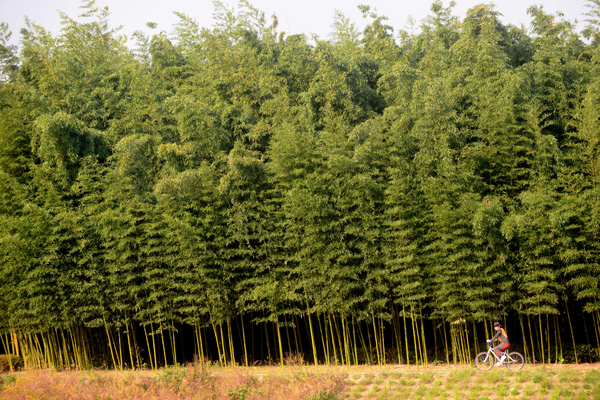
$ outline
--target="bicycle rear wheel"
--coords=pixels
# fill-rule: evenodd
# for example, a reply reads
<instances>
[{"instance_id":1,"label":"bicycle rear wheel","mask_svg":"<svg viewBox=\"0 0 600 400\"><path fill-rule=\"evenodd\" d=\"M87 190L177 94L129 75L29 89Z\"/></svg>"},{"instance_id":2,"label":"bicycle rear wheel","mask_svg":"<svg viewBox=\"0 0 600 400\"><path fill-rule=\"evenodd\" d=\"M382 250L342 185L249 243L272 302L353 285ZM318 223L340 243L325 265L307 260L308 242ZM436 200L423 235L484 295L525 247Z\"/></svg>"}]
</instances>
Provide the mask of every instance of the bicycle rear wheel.
<instances>
[{"instance_id":1,"label":"bicycle rear wheel","mask_svg":"<svg viewBox=\"0 0 600 400\"><path fill-rule=\"evenodd\" d=\"M478 369L482 371L486 371L492 368L495 362L495 360L493 356L492 356L487 352L481 352L476 356L475 361L475 365Z\"/></svg>"},{"instance_id":2,"label":"bicycle rear wheel","mask_svg":"<svg viewBox=\"0 0 600 400\"><path fill-rule=\"evenodd\" d=\"M520 353L516 352L512 352L506 355L508 356L504 362L505 363L507 368L514 371L517 371L523 368L524 364L524 358Z\"/></svg>"}]
</instances>

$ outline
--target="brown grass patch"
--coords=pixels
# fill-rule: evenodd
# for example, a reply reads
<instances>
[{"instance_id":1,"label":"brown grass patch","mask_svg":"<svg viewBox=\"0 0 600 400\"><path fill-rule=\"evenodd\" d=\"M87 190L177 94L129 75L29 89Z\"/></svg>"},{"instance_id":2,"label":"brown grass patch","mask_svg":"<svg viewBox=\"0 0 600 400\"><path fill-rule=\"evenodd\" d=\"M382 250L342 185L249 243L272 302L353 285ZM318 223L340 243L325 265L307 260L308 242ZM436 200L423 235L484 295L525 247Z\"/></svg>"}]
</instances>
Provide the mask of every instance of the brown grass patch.
<instances>
[{"instance_id":1,"label":"brown grass patch","mask_svg":"<svg viewBox=\"0 0 600 400\"><path fill-rule=\"evenodd\" d=\"M339 395L344 388L343 378L337 375L318 375L300 372L293 374L249 374L240 369L215 373L195 368L169 368L158 372L142 371L126 371L56 372L44 370L19 373L14 382L5 385L0 392L0 397L4 400L20 400L26 398L45 400L96 400L129 399L134 400L159 399L163 400L196 399L289 399L325 398Z\"/></svg>"}]
</instances>

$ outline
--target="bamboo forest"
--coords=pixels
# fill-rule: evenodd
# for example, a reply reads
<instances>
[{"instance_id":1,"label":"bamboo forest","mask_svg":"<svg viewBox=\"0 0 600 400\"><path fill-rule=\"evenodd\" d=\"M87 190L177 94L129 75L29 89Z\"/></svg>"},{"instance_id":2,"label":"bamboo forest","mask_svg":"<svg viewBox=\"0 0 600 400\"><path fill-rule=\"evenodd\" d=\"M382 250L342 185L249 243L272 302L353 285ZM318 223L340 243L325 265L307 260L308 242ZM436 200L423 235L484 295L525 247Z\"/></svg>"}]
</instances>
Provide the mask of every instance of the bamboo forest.
<instances>
[{"instance_id":1,"label":"bamboo forest","mask_svg":"<svg viewBox=\"0 0 600 400\"><path fill-rule=\"evenodd\" d=\"M536 5L527 9L528 20L519 26L501 23L501 8L489 4L473 7L464 15L454 15L454 2L433 1L428 16L408 31L387 25L387 18L368 5L358 6L364 20L352 21L340 11L331 16L331 35L287 34L276 19L243 0L233 6L215 0L212 27L203 27L183 10L169 31L161 31L152 23L128 38L111 24L109 7L85 0L77 17L61 14L62 30L54 35L28 18L16 45L7 22L0 27L0 353L20 358L26 368L89 369L153 369L201 360L219 365L355 364L469 364L493 334L492 322L502 322L515 349L530 363L584 363L600 361L600 0L590 0L579 25Z\"/></svg>"}]
</instances>

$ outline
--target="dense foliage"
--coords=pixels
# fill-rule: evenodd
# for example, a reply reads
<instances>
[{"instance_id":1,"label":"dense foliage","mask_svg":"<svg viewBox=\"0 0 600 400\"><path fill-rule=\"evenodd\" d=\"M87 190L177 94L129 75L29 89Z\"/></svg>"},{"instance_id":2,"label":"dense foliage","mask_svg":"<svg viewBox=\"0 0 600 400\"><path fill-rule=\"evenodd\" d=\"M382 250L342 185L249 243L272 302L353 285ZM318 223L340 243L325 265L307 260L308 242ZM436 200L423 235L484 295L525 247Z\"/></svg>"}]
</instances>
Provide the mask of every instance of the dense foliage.
<instances>
[{"instance_id":1,"label":"dense foliage","mask_svg":"<svg viewBox=\"0 0 600 400\"><path fill-rule=\"evenodd\" d=\"M490 332L491 320L505 321L513 343L533 362L593 359L600 347L600 0L591 0L588 27L581 33L569 22L536 6L530 8L531 29L502 24L493 5L474 6L461 20L438 0L416 33L394 30L368 6L359 7L368 23L362 32L340 12L335 17L329 41L279 33L276 22L244 0L234 10L216 0L213 29L201 28L192 17L182 14L172 33L137 34L133 47L110 26L108 8L98 8L92 0L83 2L84 13L77 21L63 14L63 29L57 37L29 20L18 47L10 45L8 25L0 26L0 330L4 350L23 357L27 365L153 367L190 360L192 353L223 363L280 362L304 356L312 362L361 363L469 362Z\"/></svg>"}]
</instances>

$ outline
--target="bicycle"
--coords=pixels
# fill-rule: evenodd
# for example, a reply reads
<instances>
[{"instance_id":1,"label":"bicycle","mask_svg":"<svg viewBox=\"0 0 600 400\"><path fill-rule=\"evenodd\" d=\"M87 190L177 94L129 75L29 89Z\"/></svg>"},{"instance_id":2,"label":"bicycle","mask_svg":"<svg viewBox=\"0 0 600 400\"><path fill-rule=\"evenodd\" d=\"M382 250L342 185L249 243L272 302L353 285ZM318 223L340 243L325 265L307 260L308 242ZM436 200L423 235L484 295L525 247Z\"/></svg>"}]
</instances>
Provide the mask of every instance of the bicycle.
<instances>
[{"instance_id":1,"label":"bicycle","mask_svg":"<svg viewBox=\"0 0 600 400\"><path fill-rule=\"evenodd\" d=\"M498 362L505 366L512 371L517 371L523 368L524 364L524 359L523 355L517 352L508 352L507 350L501 353L501 356L505 356L503 362L496 354L492 346L488 342L488 349L486 352L482 352L477 355L475 359L475 365L479 370L484 371L489 370Z\"/></svg>"}]
</instances>

